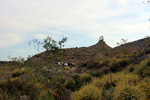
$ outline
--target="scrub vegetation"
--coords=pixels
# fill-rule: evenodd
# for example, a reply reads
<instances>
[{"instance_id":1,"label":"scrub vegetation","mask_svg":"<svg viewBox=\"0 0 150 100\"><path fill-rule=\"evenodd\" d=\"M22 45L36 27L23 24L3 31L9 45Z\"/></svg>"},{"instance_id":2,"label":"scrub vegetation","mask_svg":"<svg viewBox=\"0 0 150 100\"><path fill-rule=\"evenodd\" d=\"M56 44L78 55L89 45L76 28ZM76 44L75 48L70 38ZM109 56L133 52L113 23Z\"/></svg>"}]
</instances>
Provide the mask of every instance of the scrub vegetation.
<instances>
[{"instance_id":1,"label":"scrub vegetation","mask_svg":"<svg viewBox=\"0 0 150 100\"><path fill-rule=\"evenodd\" d=\"M59 42L55 41L52 37L47 37L42 44L36 40L30 41L35 44L39 53L39 45L43 45L40 47L44 47L46 51L37 54L32 57L28 57L27 61L22 58L12 58L11 57L12 61L8 63L4 63L0 64L0 100L150 100L150 39L149 37L136 41L129 43L126 39L122 39L118 47L112 48L107 45L104 41L104 37L100 37L100 41L96 44L90 47L72 48L64 49L63 46L67 39L68 38L64 37Z\"/></svg>"}]
</instances>

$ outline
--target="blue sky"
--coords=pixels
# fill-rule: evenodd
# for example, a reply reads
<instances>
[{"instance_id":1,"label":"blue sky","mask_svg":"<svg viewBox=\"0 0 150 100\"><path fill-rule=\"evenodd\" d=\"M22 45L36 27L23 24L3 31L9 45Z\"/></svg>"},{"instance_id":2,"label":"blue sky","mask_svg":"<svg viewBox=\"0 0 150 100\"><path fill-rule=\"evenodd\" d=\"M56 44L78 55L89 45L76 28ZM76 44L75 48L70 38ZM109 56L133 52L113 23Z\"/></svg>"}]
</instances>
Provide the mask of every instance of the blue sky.
<instances>
[{"instance_id":1,"label":"blue sky","mask_svg":"<svg viewBox=\"0 0 150 100\"><path fill-rule=\"evenodd\" d=\"M18 56L26 57L29 55L33 55L38 52L32 46L28 46L28 42L34 38L42 39L49 35L53 37L56 40L60 40L63 35L69 38L65 47L68 48L75 47L90 46L98 42L99 36L103 35L107 44L112 47L115 47L117 42L121 40L122 38L127 39L130 41L139 40L137 39L143 38L148 35L150 35L150 23L148 20L150 16L150 4L142 2L145 0L0 0L0 60L8 60L8 56L15 57L20 57Z\"/></svg>"}]
</instances>

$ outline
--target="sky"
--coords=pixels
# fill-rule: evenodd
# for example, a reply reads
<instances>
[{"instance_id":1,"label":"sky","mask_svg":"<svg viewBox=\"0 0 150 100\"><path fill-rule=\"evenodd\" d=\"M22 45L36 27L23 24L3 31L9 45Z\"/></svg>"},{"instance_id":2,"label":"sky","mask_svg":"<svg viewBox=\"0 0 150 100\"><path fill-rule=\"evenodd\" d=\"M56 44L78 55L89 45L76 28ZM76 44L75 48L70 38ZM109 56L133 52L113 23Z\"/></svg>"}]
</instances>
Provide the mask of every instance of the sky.
<instances>
[{"instance_id":1,"label":"sky","mask_svg":"<svg viewBox=\"0 0 150 100\"><path fill-rule=\"evenodd\" d=\"M28 55L33 55L39 52L35 51L34 45L28 46L28 42L34 38L41 40L41 41L48 36L52 37L58 41L64 36L68 37L68 41L65 44L65 48L80 47L87 47L95 44L99 41L99 36L104 36L104 39L109 46L113 47L117 46L117 42L123 39L127 39L131 41L137 40L145 37L146 36L150 35L150 20L149 22L150 14L150 4L143 0L0 0L0 61L8 60L8 56L13 57L28 57Z\"/></svg>"}]
</instances>

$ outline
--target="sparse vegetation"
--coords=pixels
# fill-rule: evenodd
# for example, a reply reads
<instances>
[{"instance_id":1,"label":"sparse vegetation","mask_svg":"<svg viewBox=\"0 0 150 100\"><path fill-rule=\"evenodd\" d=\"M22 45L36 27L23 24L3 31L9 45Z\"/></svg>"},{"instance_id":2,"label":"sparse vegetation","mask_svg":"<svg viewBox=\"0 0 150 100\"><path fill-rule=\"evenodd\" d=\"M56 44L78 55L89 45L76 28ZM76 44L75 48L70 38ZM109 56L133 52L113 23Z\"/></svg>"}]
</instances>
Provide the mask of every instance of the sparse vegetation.
<instances>
[{"instance_id":1,"label":"sparse vegetation","mask_svg":"<svg viewBox=\"0 0 150 100\"><path fill-rule=\"evenodd\" d=\"M97 44L91 47L83 48L77 48L65 49L65 54L62 48L64 42L68 39L64 37L58 43L55 40L54 44L56 43L59 50L56 52L54 57L53 52L44 52L40 54L30 57L25 61L21 58L11 58L12 62L6 64L2 64L0 68L0 100L26 100L24 99L31 100L150 100L150 67L149 52L144 51L149 49L147 45L145 49L130 50L126 53L119 47L113 49L106 45L104 41L102 41L104 37L100 37L101 41ZM130 43L126 44L120 45L122 46L129 47ZM48 49L48 46L47 51L55 49Z\"/></svg>"}]
</instances>

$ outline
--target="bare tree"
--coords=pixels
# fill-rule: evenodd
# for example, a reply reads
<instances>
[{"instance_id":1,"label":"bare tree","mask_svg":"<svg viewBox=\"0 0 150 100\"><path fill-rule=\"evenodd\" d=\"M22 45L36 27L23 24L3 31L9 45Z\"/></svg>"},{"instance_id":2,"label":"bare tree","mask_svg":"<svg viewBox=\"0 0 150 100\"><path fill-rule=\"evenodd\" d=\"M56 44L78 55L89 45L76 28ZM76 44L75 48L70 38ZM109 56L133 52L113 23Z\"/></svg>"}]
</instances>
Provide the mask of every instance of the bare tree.
<instances>
[{"instance_id":1,"label":"bare tree","mask_svg":"<svg viewBox=\"0 0 150 100\"><path fill-rule=\"evenodd\" d=\"M130 41L127 39L121 39L121 41L116 43L118 44L116 45L120 46L120 47L121 50L119 50L123 52L123 54L129 53L125 44L126 44Z\"/></svg>"},{"instance_id":2,"label":"bare tree","mask_svg":"<svg viewBox=\"0 0 150 100\"><path fill-rule=\"evenodd\" d=\"M42 42L37 39L31 39L33 40L29 41L29 45L32 45L30 44L34 43L34 47L38 52L39 54L40 50L40 46L42 45Z\"/></svg>"},{"instance_id":3,"label":"bare tree","mask_svg":"<svg viewBox=\"0 0 150 100\"><path fill-rule=\"evenodd\" d=\"M61 39L58 43L59 45L59 49L63 49L61 48L64 47L64 45L63 45L67 40L68 38L63 36L62 41Z\"/></svg>"}]
</instances>

